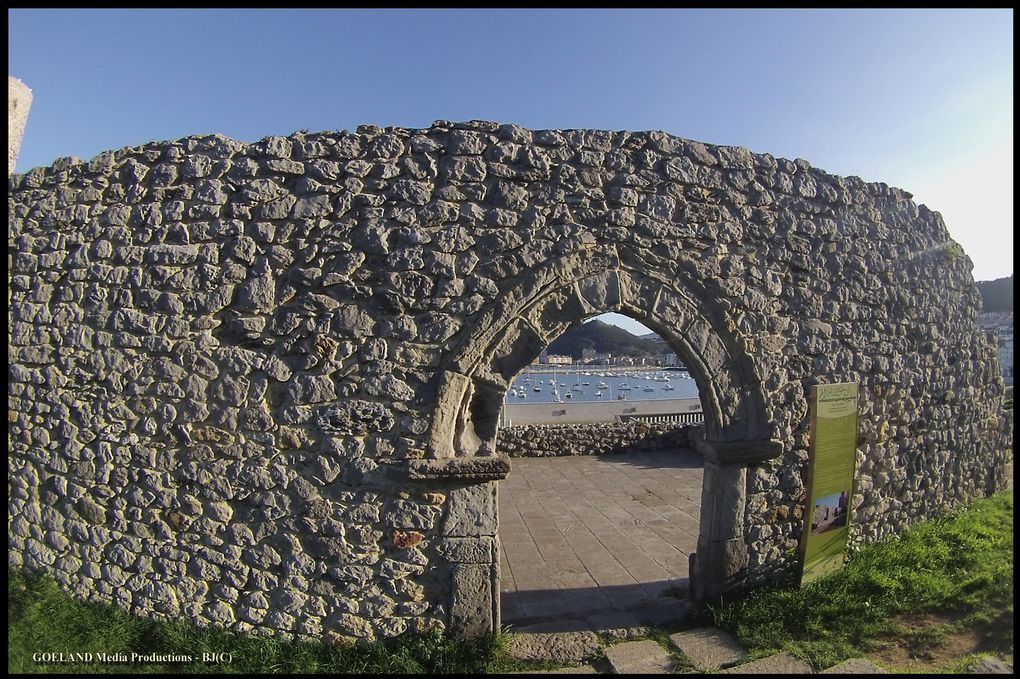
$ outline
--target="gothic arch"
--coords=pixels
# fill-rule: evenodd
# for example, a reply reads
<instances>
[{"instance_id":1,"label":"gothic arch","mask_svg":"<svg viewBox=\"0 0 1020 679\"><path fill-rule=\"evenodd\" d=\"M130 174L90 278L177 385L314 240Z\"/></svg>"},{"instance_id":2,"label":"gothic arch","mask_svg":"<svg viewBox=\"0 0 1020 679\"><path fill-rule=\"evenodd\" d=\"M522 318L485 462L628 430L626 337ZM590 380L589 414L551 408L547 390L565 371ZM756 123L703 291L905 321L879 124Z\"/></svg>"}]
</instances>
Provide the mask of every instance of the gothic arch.
<instances>
[{"instance_id":1,"label":"gothic arch","mask_svg":"<svg viewBox=\"0 0 1020 679\"><path fill-rule=\"evenodd\" d=\"M782 446L765 438L769 429L764 395L753 359L743 349L748 343L733 323L727 323L724 310L678 283L669 273L652 268L642 270L620 259L615 246L605 246L576 251L535 270L525 281L511 288L463 334L442 373L427 453L436 460L494 456L498 422L506 391L515 378L548 344L566 329L600 313L613 311L631 315L659 333L689 368L698 385L705 418L705 433L699 447L706 456L698 558L692 564L693 590L702 597L721 592L746 568L746 549L743 545L745 465L779 456Z\"/></svg>"}]
</instances>

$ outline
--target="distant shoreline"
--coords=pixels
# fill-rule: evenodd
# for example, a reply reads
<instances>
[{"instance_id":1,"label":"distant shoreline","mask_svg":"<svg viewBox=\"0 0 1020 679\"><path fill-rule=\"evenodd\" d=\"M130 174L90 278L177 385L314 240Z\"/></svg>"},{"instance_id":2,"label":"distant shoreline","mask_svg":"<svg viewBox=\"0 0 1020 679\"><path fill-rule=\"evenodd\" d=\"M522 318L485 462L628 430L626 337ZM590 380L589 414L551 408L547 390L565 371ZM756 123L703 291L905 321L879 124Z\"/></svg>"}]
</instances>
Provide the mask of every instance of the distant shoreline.
<instances>
[{"instance_id":1,"label":"distant shoreline","mask_svg":"<svg viewBox=\"0 0 1020 679\"><path fill-rule=\"evenodd\" d=\"M661 366L647 365L631 366L609 365L550 365L530 366L522 373L574 373L578 372L585 373L604 372L608 371L619 372L675 371L689 371L685 366Z\"/></svg>"}]
</instances>

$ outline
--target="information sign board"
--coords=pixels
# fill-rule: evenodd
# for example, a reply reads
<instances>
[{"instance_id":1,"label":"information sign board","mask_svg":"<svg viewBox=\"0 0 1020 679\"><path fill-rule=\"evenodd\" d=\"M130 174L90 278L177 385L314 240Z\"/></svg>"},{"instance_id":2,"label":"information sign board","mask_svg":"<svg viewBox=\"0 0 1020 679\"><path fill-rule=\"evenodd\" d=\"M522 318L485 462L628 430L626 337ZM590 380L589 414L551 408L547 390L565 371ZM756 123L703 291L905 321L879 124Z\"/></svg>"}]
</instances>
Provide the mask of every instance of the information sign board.
<instances>
[{"instance_id":1,"label":"information sign board","mask_svg":"<svg viewBox=\"0 0 1020 679\"><path fill-rule=\"evenodd\" d=\"M852 496L856 456L858 397L859 388L857 383L818 384L812 387L810 408L811 416L811 436L804 530L801 539L802 572L801 585L806 584L842 567L849 533L850 501Z\"/></svg>"}]
</instances>

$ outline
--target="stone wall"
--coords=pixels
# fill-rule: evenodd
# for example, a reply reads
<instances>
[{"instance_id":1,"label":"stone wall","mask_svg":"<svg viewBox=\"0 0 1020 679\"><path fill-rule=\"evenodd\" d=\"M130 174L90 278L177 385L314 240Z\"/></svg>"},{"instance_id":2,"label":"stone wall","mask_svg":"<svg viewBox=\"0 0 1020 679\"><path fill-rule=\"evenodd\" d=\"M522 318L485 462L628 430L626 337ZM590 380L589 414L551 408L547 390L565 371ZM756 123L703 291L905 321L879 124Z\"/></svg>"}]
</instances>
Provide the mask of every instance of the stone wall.
<instances>
[{"instance_id":1,"label":"stone wall","mask_svg":"<svg viewBox=\"0 0 1020 679\"><path fill-rule=\"evenodd\" d=\"M498 453L511 457L547 457L652 451L690 446L688 431L693 425L629 422L562 425L536 425L507 427L500 430L496 448Z\"/></svg>"},{"instance_id":2,"label":"stone wall","mask_svg":"<svg viewBox=\"0 0 1020 679\"><path fill-rule=\"evenodd\" d=\"M508 124L439 122L424 130L363 126L355 132L299 133L248 144L213 135L150 143L12 176L9 186L9 565L49 571L66 590L146 615L283 635L372 638L442 626L461 636L485 633L499 623L496 484L510 467L494 450L499 411L509 381L566 327L607 310L631 314L663 335L698 380L706 421L698 446L706 458L701 528L691 591L710 597L774 566L799 538L809 431L807 396L812 382L861 382L858 491L853 503L858 540L871 540L1003 485L1012 432L998 405L1004 388L990 347L974 325L980 304L969 260L949 237L942 220L903 191L739 148L711 146L656 132L532 131Z\"/></svg>"},{"instance_id":3,"label":"stone wall","mask_svg":"<svg viewBox=\"0 0 1020 679\"><path fill-rule=\"evenodd\" d=\"M32 99L31 90L19 79L9 76L9 175L14 171L21 144L29 110Z\"/></svg>"}]
</instances>

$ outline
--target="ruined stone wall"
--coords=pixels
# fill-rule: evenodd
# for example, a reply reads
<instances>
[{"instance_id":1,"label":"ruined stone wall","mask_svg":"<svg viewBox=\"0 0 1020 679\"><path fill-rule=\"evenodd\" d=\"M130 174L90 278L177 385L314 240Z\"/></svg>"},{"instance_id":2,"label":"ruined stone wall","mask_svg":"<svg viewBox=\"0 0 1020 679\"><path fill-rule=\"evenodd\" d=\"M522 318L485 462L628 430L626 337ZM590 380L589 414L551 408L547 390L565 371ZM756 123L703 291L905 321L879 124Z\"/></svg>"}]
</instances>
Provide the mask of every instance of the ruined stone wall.
<instances>
[{"instance_id":1,"label":"ruined stone wall","mask_svg":"<svg viewBox=\"0 0 1020 679\"><path fill-rule=\"evenodd\" d=\"M14 171L32 99L32 92L24 83L13 76L9 76L9 170L9 175Z\"/></svg>"},{"instance_id":2,"label":"ruined stone wall","mask_svg":"<svg viewBox=\"0 0 1020 679\"><path fill-rule=\"evenodd\" d=\"M858 492L853 501L859 539L873 540L950 505L1001 486L1012 440L998 407L1003 388L992 350L974 326L980 304L969 260L951 240L940 218L895 188L834 176L798 162L646 132L532 131L508 124L439 122L424 130L361 127L358 131L271 137L250 145L214 135L145 144L13 176L9 188L9 564L48 572L78 596L115 603L140 614L269 633L360 637L391 636L440 624L461 635L482 634L498 622L497 480L507 467L494 453L500 386L568 324L606 310L630 313L664 334L699 381L713 462L707 466L699 556L707 573L718 556L742 572L764 571L798 540L808 443L807 396L811 381L861 382ZM734 454L743 443L763 452L751 462Z\"/></svg>"},{"instance_id":3,"label":"ruined stone wall","mask_svg":"<svg viewBox=\"0 0 1020 679\"><path fill-rule=\"evenodd\" d=\"M650 451L689 446L688 429L694 425L682 425L663 423L614 422L564 425L532 425L508 427L500 430L496 451L509 457L550 457Z\"/></svg>"}]
</instances>

